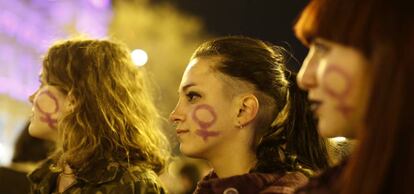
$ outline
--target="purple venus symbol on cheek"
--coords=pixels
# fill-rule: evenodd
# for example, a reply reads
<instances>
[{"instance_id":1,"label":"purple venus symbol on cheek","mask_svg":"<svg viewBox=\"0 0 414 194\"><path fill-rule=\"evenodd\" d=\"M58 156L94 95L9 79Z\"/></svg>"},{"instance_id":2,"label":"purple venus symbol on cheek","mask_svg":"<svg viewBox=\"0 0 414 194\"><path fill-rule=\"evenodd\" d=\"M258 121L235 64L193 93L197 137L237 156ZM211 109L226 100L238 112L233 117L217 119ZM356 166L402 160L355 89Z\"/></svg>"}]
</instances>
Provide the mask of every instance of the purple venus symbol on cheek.
<instances>
[{"instance_id":1,"label":"purple venus symbol on cheek","mask_svg":"<svg viewBox=\"0 0 414 194\"><path fill-rule=\"evenodd\" d=\"M219 132L215 131L208 131L207 129L211 127L215 122L217 118L216 113L215 115L214 109L210 106L206 104L201 105L197 106L193 112L192 117L195 122L200 126L200 129L196 130L196 134L202 137L203 140L206 141L208 140L208 137L214 136L218 136L219 134ZM205 118L201 119L199 118L200 112L204 112L207 113L208 120L205 120Z\"/></svg>"},{"instance_id":2,"label":"purple venus symbol on cheek","mask_svg":"<svg viewBox=\"0 0 414 194\"><path fill-rule=\"evenodd\" d=\"M59 111L59 107L57 98L49 91L42 91L42 92L38 94L38 98L40 97L49 98L54 104L54 110L50 112L49 112L40 106L39 101L36 101L35 105L38 110L42 115L40 118L40 120L47 123L49 127L55 129L57 124L57 120L52 118L52 114L54 114L58 112Z\"/></svg>"},{"instance_id":3,"label":"purple venus symbol on cheek","mask_svg":"<svg viewBox=\"0 0 414 194\"><path fill-rule=\"evenodd\" d=\"M352 108L346 104L346 100L347 96L349 96L351 89L352 85L351 87L352 80L348 74L343 70L337 66L333 65L331 65L326 69L325 76L323 77L331 76L335 76L343 80L344 86L338 90L335 85L331 84L333 83L328 82L328 79L323 79L326 81L323 85L324 89L327 93L329 95L339 100L339 104L336 108L347 118Z\"/></svg>"}]
</instances>

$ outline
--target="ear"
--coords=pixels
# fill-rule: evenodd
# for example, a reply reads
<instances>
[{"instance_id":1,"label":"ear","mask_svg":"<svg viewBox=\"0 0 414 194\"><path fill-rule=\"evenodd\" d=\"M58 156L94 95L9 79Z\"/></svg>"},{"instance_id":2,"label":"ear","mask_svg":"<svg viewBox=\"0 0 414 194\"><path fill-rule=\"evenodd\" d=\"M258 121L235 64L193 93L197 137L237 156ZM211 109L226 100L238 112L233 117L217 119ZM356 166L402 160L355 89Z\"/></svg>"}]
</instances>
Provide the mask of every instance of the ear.
<instances>
[{"instance_id":1,"label":"ear","mask_svg":"<svg viewBox=\"0 0 414 194\"><path fill-rule=\"evenodd\" d=\"M259 108L259 104L258 100L256 96L252 94L248 94L241 97L240 102L237 118L237 122L236 125L240 128L242 128L250 123L256 118Z\"/></svg>"}]
</instances>

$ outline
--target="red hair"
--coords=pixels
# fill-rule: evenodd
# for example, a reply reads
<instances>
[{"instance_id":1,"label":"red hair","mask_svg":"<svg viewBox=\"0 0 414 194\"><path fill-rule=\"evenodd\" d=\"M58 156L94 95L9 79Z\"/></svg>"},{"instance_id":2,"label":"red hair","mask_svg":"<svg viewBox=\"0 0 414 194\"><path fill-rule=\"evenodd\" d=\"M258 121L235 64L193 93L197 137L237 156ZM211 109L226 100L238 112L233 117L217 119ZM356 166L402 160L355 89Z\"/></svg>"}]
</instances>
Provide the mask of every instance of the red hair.
<instances>
[{"instance_id":1,"label":"red hair","mask_svg":"<svg viewBox=\"0 0 414 194\"><path fill-rule=\"evenodd\" d=\"M414 111L414 83L411 78L414 74L414 22L413 14L408 3L404 1L376 0L312 0L302 13L294 28L296 35L304 44L309 45L315 37L326 39L340 44L354 48L361 52L370 62L367 75L371 84L369 104L367 110L363 129L358 132L359 145L352 155L341 180L338 184L342 193L351 194L392 193L411 193L414 177Z\"/></svg>"}]
</instances>

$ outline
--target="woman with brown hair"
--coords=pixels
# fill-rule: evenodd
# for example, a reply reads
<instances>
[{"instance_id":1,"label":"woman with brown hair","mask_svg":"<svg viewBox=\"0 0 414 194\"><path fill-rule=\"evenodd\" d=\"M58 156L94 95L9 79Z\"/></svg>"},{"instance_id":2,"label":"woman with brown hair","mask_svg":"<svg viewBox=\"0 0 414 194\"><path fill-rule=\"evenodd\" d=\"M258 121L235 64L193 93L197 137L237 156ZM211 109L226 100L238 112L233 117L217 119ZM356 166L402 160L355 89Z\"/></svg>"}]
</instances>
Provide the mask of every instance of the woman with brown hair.
<instances>
[{"instance_id":1,"label":"woman with brown hair","mask_svg":"<svg viewBox=\"0 0 414 194\"><path fill-rule=\"evenodd\" d=\"M29 129L30 134L37 137L51 140L56 142L56 150L42 166L30 174L29 178L32 183L32 193L165 193L157 178L157 174L164 168L168 156L167 142L158 125L157 120L158 115L151 98L143 69L139 69L132 63L129 50L121 44L106 40L68 40L57 43L50 48L44 58L42 71L39 78L41 83L40 88L29 98L33 105L33 115Z\"/></svg>"},{"instance_id":2,"label":"woman with brown hair","mask_svg":"<svg viewBox=\"0 0 414 194\"><path fill-rule=\"evenodd\" d=\"M244 37L232 36L219 38L203 43L194 53L184 73L179 90L179 100L170 117L171 121L175 123L181 152L189 157L206 159L214 170L199 182L195 193L247 193L292 193L296 187L303 185L307 179L306 175L310 175L315 171L324 170L328 165L327 154L324 142L319 136L311 113L307 107L306 93L297 88L295 74L286 68L287 57L284 49L256 39Z\"/></svg>"},{"instance_id":3,"label":"woman with brown hair","mask_svg":"<svg viewBox=\"0 0 414 194\"><path fill-rule=\"evenodd\" d=\"M387 193L404 194L412 193L412 186L414 182L414 132L414 113L414 85L412 79L414 72L414 16L408 1L370 0L312 0L303 12L295 26L296 35L310 50L298 75L298 85L309 92L309 98L312 102L312 107L319 120L318 126L321 134L327 137L341 136L358 139L358 143L350 158L337 167L327 171L318 178L311 181L309 185L301 189L296 193L322 193L367 194Z\"/></svg>"}]
</instances>

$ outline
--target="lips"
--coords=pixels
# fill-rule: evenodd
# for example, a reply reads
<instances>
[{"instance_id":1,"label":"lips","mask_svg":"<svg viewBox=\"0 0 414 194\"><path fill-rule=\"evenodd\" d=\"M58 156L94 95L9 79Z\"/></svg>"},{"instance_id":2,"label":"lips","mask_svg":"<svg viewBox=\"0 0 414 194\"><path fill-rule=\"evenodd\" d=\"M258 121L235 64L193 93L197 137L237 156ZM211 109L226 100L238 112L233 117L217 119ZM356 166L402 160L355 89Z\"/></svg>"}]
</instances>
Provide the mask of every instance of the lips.
<instances>
[{"instance_id":1,"label":"lips","mask_svg":"<svg viewBox=\"0 0 414 194\"><path fill-rule=\"evenodd\" d=\"M176 131L177 135L179 135L184 134L189 132L191 130L185 129L177 129Z\"/></svg>"}]
</instances>

